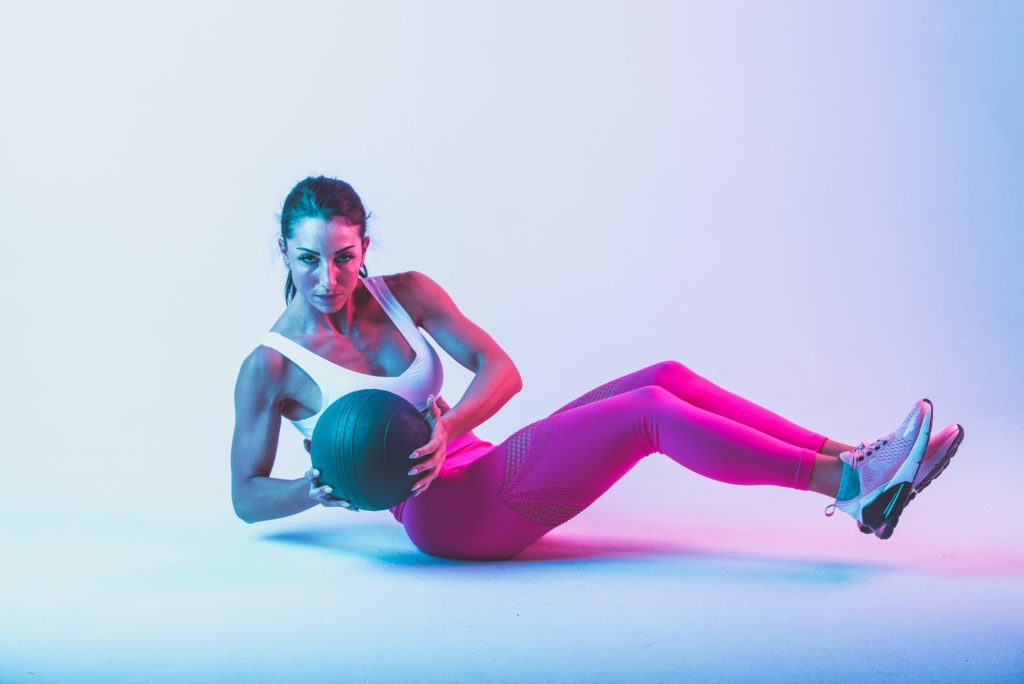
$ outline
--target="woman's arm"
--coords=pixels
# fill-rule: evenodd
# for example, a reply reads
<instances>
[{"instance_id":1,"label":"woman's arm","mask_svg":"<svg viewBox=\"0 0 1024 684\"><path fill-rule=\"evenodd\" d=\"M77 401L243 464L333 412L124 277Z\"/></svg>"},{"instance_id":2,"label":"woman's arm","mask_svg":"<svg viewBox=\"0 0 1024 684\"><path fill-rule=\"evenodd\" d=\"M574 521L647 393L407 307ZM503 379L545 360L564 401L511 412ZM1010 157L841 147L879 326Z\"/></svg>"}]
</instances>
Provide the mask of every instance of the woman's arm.
<instances>
[{"instance_id":1,"label":"woman's arm","mask_svg":"<svg viewBox=\"0 0 1024 684\"><path fill-rule=\"evenodd\" d=\"M447 412L443 414L439 420L445 422L449 441L472 430L492 416L514 396L522 387L522 381L514 364L496 359L492 359L481 364L461 399Z\"/></svg>"},{"instance_id":2,"label":"woman's arm","mask_svg":"<svg viewBox=\"0 0 1024 684\"><path fill-rule=\"evenodd\" d=\"M283 372L283 363L260 347L247 357L240 370L235 389L235 425L231 449L232 502L236 515L247 524L292 515L317 505L318 501L309 496L310 484L306 477L292 480L269 477L275 458L281 423L281 415L275 390L281 384L277 381Z\"/></svg>"},{"instance_id":3,"label":"woman's arm","mask_svg":"<svg viewBox=\"0 0 1024 684\"><path fill-rule=\"evenodd\" d=\"M443 349L464 367L474 372L474 378L461 399L441 417L447 426L449 440L470 431L496 413L513 396L523 388L522 379L513 361L489 334L465 316L444 289L426 275L416 271L409 271L397 277L398 295L402 297L401 303L420 326L424 328Z\"/></svg>"}]
</instances>

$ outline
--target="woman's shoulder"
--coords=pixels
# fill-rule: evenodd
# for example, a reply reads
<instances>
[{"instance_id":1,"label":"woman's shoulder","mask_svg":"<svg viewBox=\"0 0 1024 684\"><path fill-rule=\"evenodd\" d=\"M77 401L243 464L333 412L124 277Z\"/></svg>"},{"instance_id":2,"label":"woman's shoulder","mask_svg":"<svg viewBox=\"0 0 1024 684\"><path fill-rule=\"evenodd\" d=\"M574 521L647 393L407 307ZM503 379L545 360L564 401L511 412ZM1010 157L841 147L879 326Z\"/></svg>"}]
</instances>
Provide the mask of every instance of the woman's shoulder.
<instances>
[{"instance_id":1,"label":"woman's shoulder","mask_svg":"<svg viewBox=\"0 0 1024 684\"><path fill-rule=\"evenodd\" d=\"M287 369L287 359L279 352L267 346L261 344L256 347L243 359L238 373L237 386L249 388L251 390L258 389L262 392L269 391L276 394L283 385Z\"/></svg>"},{"instance_id":2,"label":"woman's shoulder","mask_svg":"<svg viewBox=\"0 0 1024 684\"><path fill-rule=\"evenodd\" d=\"M379 275L378 278L381 279L391 292L394 293L398 290L403 290L409 286L417 271L405 271L396 273Z\"/></svg>"},{"instance_id":3,"label":"woman's shoulder","mask_svg":"<svg viewBox=\"0 0 1024 684\"><path fill-rule=\"evenodd\" d=\"M417 295L422 291L421 282L422 274L417 271L407 271L380 276L389 291L415 322L419 325L421 320L419 300Z\"/></svg>"}]
</instances>

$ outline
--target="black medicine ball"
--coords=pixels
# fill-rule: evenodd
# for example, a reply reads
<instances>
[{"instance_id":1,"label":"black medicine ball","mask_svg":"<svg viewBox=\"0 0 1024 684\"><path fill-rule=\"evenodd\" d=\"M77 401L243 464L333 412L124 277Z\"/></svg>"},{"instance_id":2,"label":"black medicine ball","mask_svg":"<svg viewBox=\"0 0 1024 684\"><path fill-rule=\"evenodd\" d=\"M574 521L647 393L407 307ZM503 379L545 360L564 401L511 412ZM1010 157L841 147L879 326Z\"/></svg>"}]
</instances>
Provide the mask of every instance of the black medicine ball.
<instances>
[{"instance_id":1,"label":"black medicine ball","mask_svg":"<svg viewBox=\"0 0 1024 684\"><path fill-rule=\"evenodd\" d=\"M348 501L354 507L361 510L383 510L395 506L410 496L412 487L425 473L407 474L411 467L428 459L429 453L414 460L409 458L410 453L429 442L431 426L409 401L391 392L377 389L366 389L351 392L334 401L319 418L311 439L310 450L312 465L320 471L319 482L332 488L331 496Z\"/></svg>"}]
</instances>

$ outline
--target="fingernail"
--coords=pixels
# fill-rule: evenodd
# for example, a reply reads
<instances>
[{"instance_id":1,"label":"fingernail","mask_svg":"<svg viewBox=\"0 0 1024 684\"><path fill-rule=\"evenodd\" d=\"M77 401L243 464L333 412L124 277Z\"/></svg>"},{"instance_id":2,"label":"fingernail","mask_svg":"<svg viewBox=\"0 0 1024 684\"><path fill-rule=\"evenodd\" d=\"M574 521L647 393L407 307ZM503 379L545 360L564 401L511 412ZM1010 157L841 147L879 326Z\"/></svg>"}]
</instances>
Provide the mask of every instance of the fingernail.
<instances>
[{"instance_id":1,"label":"fingernail","mask_svg":"<svg viewBox=\"0 0 1024 684\"><path fill-rule=\"evenodd\" d=\"M415 452L414 452L408 457L411 459L417 458L418 454Z\"/></svg>"},{"instance_id":2,"label":"fingernail","mask_svg":"<svg viewBox=\"0 0 1024 684\"><path fill-rule=\"evenodd\" d=\"M416 473L416 469L414 468L408 472L408 475L413 475Z\"/></svg>"},{"instance_id":3,"label":"fingernail","mask_svg":"<svg viewBox=\"0 0 1024 684\"><path fill-rule=\"evenodd\" d=\"M326 493L330 493L333 491L331 487L327 486L329 487L325 487L324 492Z\"/></svg>"}]
</instances>

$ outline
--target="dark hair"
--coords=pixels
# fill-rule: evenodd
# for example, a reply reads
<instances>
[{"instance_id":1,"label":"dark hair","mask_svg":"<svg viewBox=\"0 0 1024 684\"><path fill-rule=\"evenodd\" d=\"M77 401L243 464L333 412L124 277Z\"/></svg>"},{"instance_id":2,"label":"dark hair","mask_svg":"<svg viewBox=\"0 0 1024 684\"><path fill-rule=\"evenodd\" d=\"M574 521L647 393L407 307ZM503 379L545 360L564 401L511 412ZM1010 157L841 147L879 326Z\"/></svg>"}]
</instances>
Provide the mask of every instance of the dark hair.
<instances>
[{"instance_id":1,"label":"dark hair","mask_svg":"<svg viewBox=\"0 0 1024 684\"><path fill-rule=\"evenodd\" d=\"M335 217L340 217L360 228L360 239L365 239L367 220L373 214L367 214L360 198L351 185L339 179L320 176L306 178L294 186L285 199L280 218L281 236L286 242L294 236L294 226L299 222L308 218L316 218L328 221ZM289 270L284 290L287 305L297 292ZM359 273L361 277L368 277L368 272L364 263Z\"/></svg>"}]
</instances>

